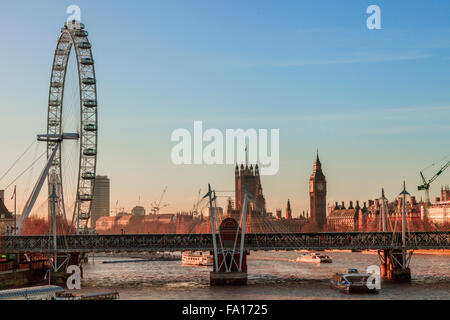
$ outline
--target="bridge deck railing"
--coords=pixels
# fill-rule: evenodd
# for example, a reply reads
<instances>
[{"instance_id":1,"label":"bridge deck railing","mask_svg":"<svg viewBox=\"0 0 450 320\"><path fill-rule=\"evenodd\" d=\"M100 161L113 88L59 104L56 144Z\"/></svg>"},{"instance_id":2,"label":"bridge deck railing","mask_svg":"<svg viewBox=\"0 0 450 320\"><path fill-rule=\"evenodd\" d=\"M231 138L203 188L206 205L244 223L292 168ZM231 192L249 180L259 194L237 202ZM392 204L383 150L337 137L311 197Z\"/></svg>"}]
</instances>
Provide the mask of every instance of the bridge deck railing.
<instances>
[{"instance_id":1,"label":"bridge deck railing","mask_svg":"<svg viewBox=\"0 0 450 320\"><path fill-rule=\"evenodd\" d=\"M272 233L246 234L244 247L248 250L296 250L307 249L312 250L335 249L369 250L384 249L400 249L402 245L401 233L365 232L351 232L349 233ZM213 249L211 234L138 234L134 235L74 235L57 237L57 247L59 252L80 252L133 251L206 251ZM0 237L0 252L53 252L53 238L48 236L6 236ZM450 249L450 232L411 232L406 235L406 249Z\"/></svg>"}]
</instances>

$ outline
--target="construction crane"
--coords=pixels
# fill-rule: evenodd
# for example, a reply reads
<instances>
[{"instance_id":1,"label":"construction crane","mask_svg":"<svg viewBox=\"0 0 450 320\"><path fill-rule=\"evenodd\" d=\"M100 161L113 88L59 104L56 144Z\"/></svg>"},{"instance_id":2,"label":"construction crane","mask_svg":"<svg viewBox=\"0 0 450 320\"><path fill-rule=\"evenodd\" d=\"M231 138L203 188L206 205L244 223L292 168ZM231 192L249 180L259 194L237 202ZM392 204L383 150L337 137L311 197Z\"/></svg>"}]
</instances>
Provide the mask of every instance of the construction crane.
<instances>
[{"instance_id":1,"label":"construction crane","mask_svg":"<svg viewBox=\"0 0 450 320\"><path fill-rule=\"evenodd\" d=\"M201 189L199 189L197 199L195 203L193 204L192 211L193 215L197 215L199 212L198 213L199 202L200 204Z\"/></svg>"},{"instance_id":2,"label":"construction crane","mask_svg":"<svg viewBox=\"0 0 450 320\"><path fill-rule=\"evenodd\" d=\"M160 199L158 203L155 201L151 203L152 208L150 210L151 214L158 214L161 209L170 205L168 204L161 205L162 201L167 189L167 186L166 186L163 191L161 195Z\"/></svg>"},{"instance_id":3,"label":"construction crane","mask_svg":"<svg viewBox=\"0 0 450 320\"><path fill-rule=\"evenodd\" d=\"M450 161L448 161L432 178L427 181L422 172L421 170L420 174L422 179L423 184L418 186L418 190L425 190L425 198L424 213L425 217L428 217L428 208L430 204L429 193L429 189L432 182L435 181L438 176L442 174L442 172L450 166Z\"/></svg>"}]
</instances>

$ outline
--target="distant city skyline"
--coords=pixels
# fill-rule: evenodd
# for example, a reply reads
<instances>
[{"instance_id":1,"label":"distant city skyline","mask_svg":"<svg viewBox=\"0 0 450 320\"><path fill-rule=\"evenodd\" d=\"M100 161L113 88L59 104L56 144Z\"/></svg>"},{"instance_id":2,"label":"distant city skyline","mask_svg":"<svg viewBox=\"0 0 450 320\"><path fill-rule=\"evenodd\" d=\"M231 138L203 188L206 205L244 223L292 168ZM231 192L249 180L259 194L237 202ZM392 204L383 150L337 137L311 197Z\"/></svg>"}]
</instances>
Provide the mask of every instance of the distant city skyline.
<instances>
[{"instance_id":1,"label":"distant city skyline","mask_svg":"<svg viewBox=\"0 0 450 320\"><path fill-rule=\"evenodd\" d=\"M343 4L332 1L286 1L281 5L272 1L224 2L169 2L157 1L126 3L106 1L81 1L35 2L18 0L5 2L0 13L0 35L4 48L0 53L0 134L1 138L0 177L36 137L46 129L48 90L52 59L59 30L67 18L66 9L71 4L78 5L92 44L98 84L99 143L97 175L106 175L111 179L110 209L124 208L128 211L140 203L148 212L151 202L158 200L164 187L169 186L163 202L171 204L162 212L189 211L196 200L199 188L205 194L208 182L218 190L234 190L234 165L175 165L170 161L171 134L177 127L192 129L194 120L202 120L205 128L231 129L276 128L280 130L280 164L278 174L261 178L268 211L284 210L289 198L293 217L309 209L308 179L312 172L317 148L327 180L327 203L373 199L380 196L383 186L390 201L399 194L404 180L408 191L419 199L425 195L416 188L421 183L419 171L430 177L437 171L442 159L449 159L450 107L450 3L441 1L411 2L376 1L381 10L382 30L367 30L366 25L368 0ZM43 158L5 191L5 201L9 210L13 210L11 195L16 183L18 190L18 209L21 210L43 165ZM30 164L33 157L45 151L45 145L37 145L0 183L0 189L4 188ZM431 200L439 195L441 185L450 184L449 170L431 185ZM46 217L45 196L47 191L44 187L35 208ZM225 197L219 205L225 207Z\"/></svg>"}]
</instances>

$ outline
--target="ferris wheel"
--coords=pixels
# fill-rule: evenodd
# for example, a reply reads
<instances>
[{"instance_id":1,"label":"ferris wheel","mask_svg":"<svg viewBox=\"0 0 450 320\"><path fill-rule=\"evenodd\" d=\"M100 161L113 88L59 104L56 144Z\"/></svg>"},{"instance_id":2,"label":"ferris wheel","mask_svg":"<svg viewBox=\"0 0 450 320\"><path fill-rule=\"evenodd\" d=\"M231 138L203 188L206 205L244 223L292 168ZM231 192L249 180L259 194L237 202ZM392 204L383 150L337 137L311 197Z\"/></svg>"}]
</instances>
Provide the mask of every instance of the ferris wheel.
<instances>
[{"instance_id":1,"label":"ferris wheel","mask_svg":"<svg viewBox=\"0 0 450 320\"><path fill-rule=\"evenodd\" d=\"M59 214L69 223L68 217L72 215L71 230L77 229L77 233L83 233L87 231L94 194L94 186L96 173L97 153L97 103L96 80L92 50L84 24L77 21L71 21L65 23L57 42L53 60L50 83L48 103L47 130L47 136L64 136L68 130L75 130L70 141L61 144L51 163L48 173L48 187L49 195L53 193L55 189L58 197ZM47 158L49 159L58 142L47 140Z\"/></svg>"}]
</instances>

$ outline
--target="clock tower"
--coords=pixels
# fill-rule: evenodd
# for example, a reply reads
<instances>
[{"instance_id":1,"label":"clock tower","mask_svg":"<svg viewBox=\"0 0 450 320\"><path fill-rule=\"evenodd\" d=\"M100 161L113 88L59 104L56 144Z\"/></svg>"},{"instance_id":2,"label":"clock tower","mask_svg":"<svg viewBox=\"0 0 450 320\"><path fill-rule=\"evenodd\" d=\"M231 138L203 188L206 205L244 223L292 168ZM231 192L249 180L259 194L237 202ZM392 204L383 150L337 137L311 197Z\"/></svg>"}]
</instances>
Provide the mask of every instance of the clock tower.
<instances>
[{"instance_id":1,"label":"clock tower","mask_svg":"<svg viewBox=\"0 0 450 320\"><path fill-rule=\"evenodd\" d=\"M326 213L326 180L321 167L321 163L317 152L316 160L313 167L313 172L310 178L309 182L310 204L310 221L317 225L321 230L327 222Z\"/></svg>"}]
</instances>

